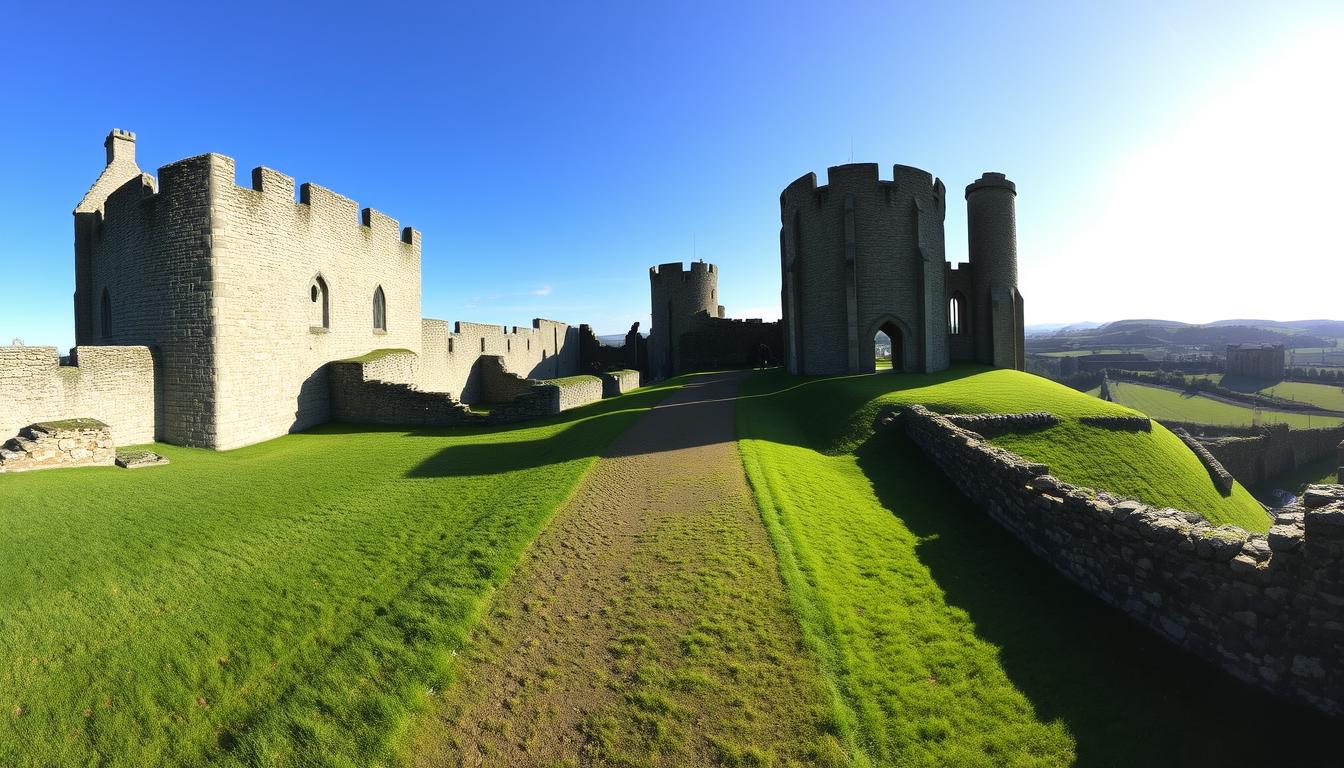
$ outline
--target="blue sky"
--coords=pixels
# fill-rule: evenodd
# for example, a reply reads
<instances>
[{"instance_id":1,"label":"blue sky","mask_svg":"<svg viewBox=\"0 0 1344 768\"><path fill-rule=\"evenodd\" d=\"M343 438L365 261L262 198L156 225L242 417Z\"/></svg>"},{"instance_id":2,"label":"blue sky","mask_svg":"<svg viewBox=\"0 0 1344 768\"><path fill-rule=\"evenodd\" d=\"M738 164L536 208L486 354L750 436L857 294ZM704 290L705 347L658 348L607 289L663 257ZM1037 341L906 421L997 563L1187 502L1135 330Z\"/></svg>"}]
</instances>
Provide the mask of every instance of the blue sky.
<instances>
[{"instance_id":1,"label":"blue sky","mask_svg":"<svg viewBox=\"0 0 1344 768\"><path fill-rule=\"evenodd\" d=\"M778 315L778 191L803 173L850 161L914 164L940 176L952 191L947 218L948 257L965 260L965 215L959 190L985 170L1002 170L1018 183L1019 252L1028 323L1149 316L1198 321L1253 315L1281 319L1336 315L1344 260L1337 224L1344 159L1339 140L1344 8L1336 3L1306 4L870 4L479 4L490 8L402 6L163 5L102 2L77 9L53 3L10 8L0 39L0 59L8 75L0 179L0 343L72 344L72 208L103 166L102 138L112 126L137 131L139 165L148 170L211 150L236 158L242 182L260 164L333 189L424 231L424 315L522 326L539 315L618 332L648 315L648 266L699 257L721 265L720 293L732 316Z\"/></svg>"}]
</instances>

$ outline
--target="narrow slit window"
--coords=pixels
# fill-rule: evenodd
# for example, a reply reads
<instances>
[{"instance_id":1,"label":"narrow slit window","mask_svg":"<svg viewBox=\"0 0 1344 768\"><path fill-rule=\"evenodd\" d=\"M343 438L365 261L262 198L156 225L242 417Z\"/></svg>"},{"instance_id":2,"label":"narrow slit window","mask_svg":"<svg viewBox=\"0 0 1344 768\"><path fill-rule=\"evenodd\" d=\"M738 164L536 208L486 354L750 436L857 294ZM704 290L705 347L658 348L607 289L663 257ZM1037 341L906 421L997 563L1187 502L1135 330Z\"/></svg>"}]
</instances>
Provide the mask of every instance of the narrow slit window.
<instances>
[{"instance_id":1,"label":"narrow slit window","mask_svg":"<svg viewBox=\"0 0 1344 768\"><path fill-rule=\"evenodd\" d=\"M375 290L373 297L373 330L386 332L387 328L386 311L386 301L384 292L380 285Z\"/></svg>"},{"instance_id":2,"label":"narrow slit window","mask_svg":"<svg viewBox=\"0 0 1344 768\"><path fill-rule=\"evenodd\" d=\"M318 274L310 285L310 326L314 328L330 329L330 303L328 287L323 277Z\"/></svg>"}]
</instances>

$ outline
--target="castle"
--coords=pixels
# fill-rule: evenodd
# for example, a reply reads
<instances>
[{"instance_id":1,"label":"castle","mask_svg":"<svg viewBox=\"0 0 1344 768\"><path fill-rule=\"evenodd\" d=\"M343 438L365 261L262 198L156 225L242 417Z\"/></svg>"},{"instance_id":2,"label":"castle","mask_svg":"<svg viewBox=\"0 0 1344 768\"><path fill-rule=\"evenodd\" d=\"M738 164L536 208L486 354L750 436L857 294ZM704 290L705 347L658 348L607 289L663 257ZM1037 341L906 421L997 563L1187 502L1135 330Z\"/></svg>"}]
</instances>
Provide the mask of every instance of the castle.
<instances>
[{"instance_id":1,"label":"castle","mask_svg":"<svg viewBox=\"0 0 1344 768\"><path fill-rule=\"evenodd\" d=\"M992 173L967 188L972 263L953 268L943 260L943 185L921 170L896 165L894 181L879 181L875 164L832 167L828 186L818 187L812 173L795 181L781 195L782 322L728 319L718 293L718 268L706 262L661 264L649 270L652 326L646 343L634 324L624 347L603 346L589 328L541 318L521 329L421 317L421 233L329 190L260 166L252 171L250 188L237 185L235 160L213 152L177 161L149 176L137 166L135 134L115 129L105 138L106 166L74 210L76 347L62 365L51 347L0 347L0 439L31 423L79 417L104 421L117 445L158 441L220 449L236 448L330 421L425 425L501 422L546 415L640 385L641 375L657 380L686 371L786 363L793 373L822 374L873 371L873 335L880 329L892 338L896 369L938 371L952 360L973 360L1005 367L1022 368L1022 299L1017 290L1013 183Z\"/></svg>"},{"instance_id":2,"label":"castle","mask_svg":"<svg viewBox=\"0 0 1344 768\"><path fill-rule=\"evenodd\" d=\"M877 164L850 164L829 168L826 186L818 186L815 174L806 174L789 185L780 196L783 331L789 372L797 374L848 374L874 371L874 338L880 330L891 339L893 369L928 373L945 369L953 361L973 361L1005 368L1024 369L1023 298L1018 290L1015 215L1016 186L1001 173L987 173L966 188L970 263L953 266L946 262L944 252L945 189L942 182L921 169L896 164L891 181L879 180Z\"/></svg>"}]
</instances>

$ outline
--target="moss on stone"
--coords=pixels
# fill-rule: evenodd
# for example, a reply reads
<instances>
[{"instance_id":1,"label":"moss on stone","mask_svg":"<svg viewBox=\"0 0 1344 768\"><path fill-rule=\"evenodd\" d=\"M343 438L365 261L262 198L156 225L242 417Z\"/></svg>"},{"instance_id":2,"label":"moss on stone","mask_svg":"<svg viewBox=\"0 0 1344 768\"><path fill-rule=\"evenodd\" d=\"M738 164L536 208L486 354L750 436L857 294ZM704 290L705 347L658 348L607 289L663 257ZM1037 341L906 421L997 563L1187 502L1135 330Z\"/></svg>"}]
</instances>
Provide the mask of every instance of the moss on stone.
<instances>
[{"instance_id":1,"label":"moss on stone","mask_svg":"<svg viewBox=\"0 0 1344 768\"><path fill-rule=\"evenodd\" d=\"M352 363L360 363L365 364L377 361L390 356L398 354L416 354L412 351L404 348L385 348L371 351L361 356L345 359L337 362Z\"/></svg>"}]
</instances>

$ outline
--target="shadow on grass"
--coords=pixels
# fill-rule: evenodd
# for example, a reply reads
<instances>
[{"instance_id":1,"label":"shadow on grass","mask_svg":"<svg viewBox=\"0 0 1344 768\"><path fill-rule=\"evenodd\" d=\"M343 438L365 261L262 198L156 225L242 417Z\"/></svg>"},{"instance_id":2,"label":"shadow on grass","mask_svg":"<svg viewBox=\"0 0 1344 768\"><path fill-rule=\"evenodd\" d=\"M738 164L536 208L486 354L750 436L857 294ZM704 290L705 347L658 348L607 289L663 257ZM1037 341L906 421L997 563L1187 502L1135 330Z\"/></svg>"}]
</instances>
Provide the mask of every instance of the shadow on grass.
<instances>
[{"instance_id":1,"label":"shadow on grass","mask_svg":"<svg viewBox=\"0 0 1344 768\"><path fill-rule=\"evenodd\" d=\"M752 397L779 400L780 418L756 420L740 437L801 446L815 450L834 450L848 418L850 435L860 438L854 452L879 501L921 539L915 553L944 593L946 602L967 612L978 636L999 648L1002 669L1033 706L1040 721L1062 721L1074 738L1079 766L1312 766L1340 764L1340 723L1251 688L1173 646L1063 578L959 494L910 441L895 433L868 434L853 417L869 419L883 408L872 401L884 394L971 375L985 369L961 367L931 376L911 375L906 382L884 374L840 387L824 386L835 379L781 378L779 387Z\"/></svg>"},{"instance_id":2,"label":"shadow on grass","mask_svg":"<svg viewBox=\"0 0 1344 768\"><path fill-rule=\"evenodd\" d=\"M1171 645L1066 581L961 497L909 441L898 435L878 434L869 439L855 454L881 502L921 539L916 553L945 593L947 602L967 611L979 636L1001 648L1000 663L1012 682L1031 701L1040 720L1063 720L1076 741L1078 766L1177 765L1336 765L1339 758L1339 723L1250 688Z\"/></svg>"},{"instance_id":3,"label":"shadow on grass","mask_svg":"<svg viewBox=\"0 0 1344 768\"><path fill-rule=\"evenodd\" d=\"M732 440L734 436L731 414L724 419L723 430L706 430L693 419L671 420L657 441L612 440L612 429L622 430L654 409L691 409L714 402L732 402L719 385L726 379L745 375L739 371L679 376L665 385L590 404L548 419L505 426L470 428L417 429L409 431L408 435L435 437L497 434L538 430L542 436L530 439L504 439L493 442L465 442L447 446L409 471L406 477L419 478L480 475L521 470L597 456L614 457L676 450ZM555 432L543 429L557 424L568 424ZM677 394L671 403L664 400L675 390ZM611 419L621 419L621 424L611 424Z\"/></svg>"}]
</instances>

